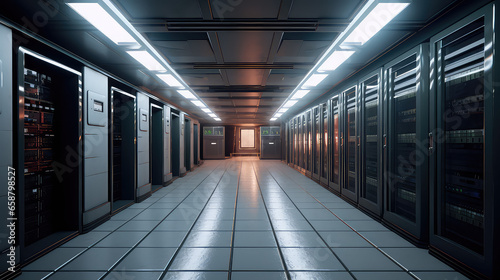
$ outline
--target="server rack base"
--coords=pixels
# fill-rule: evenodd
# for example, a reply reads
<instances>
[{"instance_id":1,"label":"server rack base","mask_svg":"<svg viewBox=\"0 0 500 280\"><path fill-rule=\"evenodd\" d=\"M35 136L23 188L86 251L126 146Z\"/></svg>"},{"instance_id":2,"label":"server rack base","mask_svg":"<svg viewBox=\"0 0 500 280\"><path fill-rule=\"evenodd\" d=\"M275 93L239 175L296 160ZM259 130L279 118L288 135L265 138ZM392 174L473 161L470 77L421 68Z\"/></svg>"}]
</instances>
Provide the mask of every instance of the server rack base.
<instances>
[{"instance_id":1,"label":"server rack base","mask_svg":"<svg viewBox=\"0 0 500 280\"><path fill-rule=\"evenodd\" d=\"M390 229L397 234L415 246L419 248L421 248L425 249L429 248L429 244L427 240L423 240L419 238L400 227L386 220L382 219L381 221L383 225Z\"/></svg>"},{"instance_id":2,"label":"server rack base","mask_svg":"<svg viewBox=\"0 0 500 280\"><path fill-rule=\"evenodd\" d=\"M440 260L454 269L465 275L467 277L474 280L491 279L479 272L469 267L465 264L455 259L451 256L447 254L435 247L429 244L429 253L433 256Z\"/></svg>"},{"instance_id":3,"label":"server rack base","mask_svg":"<svg viewBox=\"0 0 500 280\"><path fill-rule=\"evenodd\" d=\"M21 263L25 266L30 263L38 259L43 256L67 242L79 235L78 231L72 232L74 231L65 232L67 231L60 231L46 237L36 242L29 246L25 247L22 252L21 259L22 257ZM23 258L23 256L28 256L27 258Z\"/></svg>"},{"instance_id":4,"label":"server rack base","mask_svg":"<svg viewBox=\"0 0 500 280\"><path fill-rule=\"evenodd\" d=\"M84 234L89 232L101 225L110 219L111 215L112 214L108 214L106 215L101 217L97 219L96 220L82 226L82 233Z\"/></svg>"}]
</instances>

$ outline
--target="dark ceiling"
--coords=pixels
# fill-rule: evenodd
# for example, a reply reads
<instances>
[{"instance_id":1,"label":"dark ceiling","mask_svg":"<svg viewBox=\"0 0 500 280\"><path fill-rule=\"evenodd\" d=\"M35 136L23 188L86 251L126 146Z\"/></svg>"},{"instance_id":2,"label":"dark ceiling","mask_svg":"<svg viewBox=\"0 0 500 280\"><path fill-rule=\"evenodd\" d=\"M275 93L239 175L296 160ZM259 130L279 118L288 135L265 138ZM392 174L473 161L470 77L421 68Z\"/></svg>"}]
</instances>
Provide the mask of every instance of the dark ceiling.
<instances>
[{"instance_id":1,"label":"dark ceiling","mask_svg":"<svg viewBox=\"0 0 500 280\"><path fill-rule=\"evenodd\" d=\"M366 1L350 0L130 0L111 0L130 21L165 57L181 76L222 120L224 124L268 124L273 114L317 61L325 50L344 29ZM49 24L37 26L35 32L107 71L149 91L183 109L204 123L213 123L212 119L174 91L150 76L138 63L121 50L65 5L63 0L20 1L2 1L0 12L4 18L21 25L30 22L36 22L37 13L46 13ZM361 52L353 57L290 111L299 110L326 92L345 77L354 72L386 50L419 29L455 1L451 0L414 0L408 8L366 45Z\"/></svg>"}]
</instances>

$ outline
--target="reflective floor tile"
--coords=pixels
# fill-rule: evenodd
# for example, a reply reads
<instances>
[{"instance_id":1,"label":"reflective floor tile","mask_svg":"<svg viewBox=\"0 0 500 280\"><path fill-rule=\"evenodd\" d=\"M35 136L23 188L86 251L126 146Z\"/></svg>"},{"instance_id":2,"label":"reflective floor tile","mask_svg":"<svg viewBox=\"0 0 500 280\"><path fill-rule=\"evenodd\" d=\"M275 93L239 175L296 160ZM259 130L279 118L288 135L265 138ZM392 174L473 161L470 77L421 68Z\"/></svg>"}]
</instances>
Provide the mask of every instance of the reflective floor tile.
<instances>
[{"instance_id":1,"label":"reflective floor tile","mask_svg":"<svg viewBox=\"0 0 500 280\"><path fill-rule=\"evenodd\" d=\"M332 270L343 271L345 270L343 266L328 248L282 248L283 256L287 265L288 270Z\"/></svg>"},{"instance_id":2,"label":"reflective floor tile","mask_svg":"<svg viewBox=\"0 0 500 280\"><path fill-rule=\"evenodd\" d=\"M361 237L354 231L335 231L329 232L324 231L319 233L327 243L329 247L361 247L372 248L373 246Z\"/></svg>"},{"instance_id":3,"label":"reflective floor tile","mask_svg":"<svg viewBox=\"0 0 500 280\"><path fill-rule=\"evenodd\" d=\"M304 219L282 220L277 220L273 219L272 222L273 226L276 231L313 231L313 229L309 223Z\"/></svg>"},{"instance_id":4,"label":"reflective floor tile","mask_svg":"<svg viewBox=\"0 0 500 280\"><path fill-rule=\"evenodd\" d=\"M362 232L361 234L366 238L375 244L376 246L381 247L407 247L412 248L416 247L409 242L395 233L390 231L380 231L378 232Z\"/></svg>"},{"instance_id":5,"label":"reflective floor tile","mask_svg":"<svg viewBox=\"0 0 500 280\"><path fill-rule=\"evenodd\" d=\"M146 221L159 221L164 219L171 211L170 209L145 209L145 210L132 219L135 221L139 220Z\"/></svg>"},{"instance_id":6,"label":"reflective floor tile","mask_svg":"<svg viewBox=\"0 0 500 280\"><path fill-rule=\"evenodd\" d=\"M228 277L228 272L184 272L174 271L170 271L168 272L167 272L163 279L164 280L199 280L197 279L204 280L216 280L227 279Z\"/></svg>"},{"instance_id":7,"label":"reflective floor tile","mask_svg":"<svg viewBox=\"0 0 500 280\"><path fill-rule=\"evenodd\" d=\"M383 250L396 260L401 264L411 271L430 271L437 270L444 271L448 270L453 271L453 269L436 258L429 254L428 250L424 249L416 248L384 248Z\"/></svg>"},{"instance_id":8,"label":"reflective floor tile","mask_svg":"<svg viewBox=\"0 0 500 280\"><path fill-rule=\"evenodd\" d=\"M421 279L430 280L465 280L469 279L469 278L460 273L456 272L414 272L415 275Z\"/></svg>"},{"instance_id":9,"label":"reflective floor tile","mask_svg":"<svg viewBox=\"0 0 500 280\"><path fill-rule=\"evenodd\" d=\"M402 271L402 269L375 248L333 248L333 250L346 266L349 270L354 271L358 270L361 271L375 271L379 270L394 271Z\"/></svg>"},{"instance_id":10,"label":"reflective floor tile","mask_svg":"<svg viewBox=\"0 0 500 280\"><path fill-rule=\"evenodd\" d=\"M359 280L410 280L414 279L409 273L405 272L377 272L371 271L369 272L353 272L353 275ZM427 278L423 278L421 279L425 279Z\"/></svg>"},{"instance_id":11,"label":"reflective floor tile","mask_svg":"<svg viewBox=\"0 0 500 280\"><path fill-rule=\"evenodd\" d=\"M341 221L337 219L334 220L331 219L327 220L312 220L310 221L314 228L318 231L351 231L353 230L346 225L346 224Z\"/></svg>"},{"instance_id":12,"label":"reflective floor tile","mask_svg":"<svg viewBox=\"0 0 500 280\"><path fill-rule=\"evenodd\" d=\"M198 210L187 208L178 208L171 212L165 220L170 220L187 221L194 222L201 212Z\"/></svg>"},{"instance_id":13,"label":"reflective floor tile","mask_svg":"<svg viewBox=\"0 0 500 280\"><path fill-rule=\"evenodd\" d=\"M278 242L281 247L327 247L327 245L322 241L320 237L316 232L310 231L276 231L276 234Z\"/></svg>"},{"instance_id":14,"label":"reflective floor tile","mask_svg":"<svg viewBox=\"0 0 500 280\"><path fill-rule=\"evenodd\" d=\"M232 231L192 231L187 238L185 243L184 243L183 247L230 247L231 245Z\"/></svg>"},{"instance_id":15,"label":"reflective floor tile","mask_svg":"<svg viewBox=\"0 0 500 280\"><path fill-rule=\"evenodd\" d=\"M272 229L269 220L236 220L235 227L236 231L247 230L252 230L250 231L257 230L270 230Z\"/></svg>"},{"instance_id":16,"label":"reflective floor tile","mask_svg":"<svg viewBox=\"0 0 500 280\"><path fill-rule=\"evenodd\" d=\"M324 209L324 206L321 204L317 202L297 202L296 205L299 209Z\"/></svg>"},{"instance_id":17,"label":"reflective floor tile","mask_svg":"<svg viewBox=\"0 0 500 280\"><path fill-rule=\"evenodd\" d=\"M264 209L256 208L244 208L246 209L241 209L236 212L236 220L268 220L268 216L265 210Z\"/></svg>"},{"instance_id":18,"label":"reflective floor tile","mask_svg":"<svg viewBox=\"0 0 500 280\"><path fill-rule=\"evenodd\" d=\"M148 203L142 202L140 203L135 203L129 206L128 208L133 209L144 209L149 207L153 205L153 203L152 202Z\"/></svg>"},{"instance_id":19,"label":"reflective floor tile","mask_svg":"<svg viewBox=\"0 0 500 280\"><path fill-rule=\"evenodd\" d=\"M76 280L98 280L107 272L103 271L101 272L80 272L76 273L68 272L57 272L50 277L50 279L61 280L69 280L67 279Z\"/></svg>"},{"instance_id":20,"label":"reflective floor tile","mask_svg":"<svg viewBox=\"0 0 500 280\"><path fill-rule=\"evenodd\" d=\"M366 220L370 221L374 220L372 219L368 216L357 209L332 209L332 212L341 219L346 221L361 220Z\"/></svg>"},{"instance_id":21,"label":"reflective floor tile","mask_svg":"<svg viewBox=\"0 0 500 280\"><path fill-rule=\"evenodd\" d=\"M17 280L27 280L42 279L51 272L33 272L25 271L20 275L15 278Z\"/></svg>"},{"instance_id":22,"label":"reflective floor tile","mask_svg":"<svg viewBox=\"0 0 500 280\"><path fill-rule=\"evenodd\" d=\"M292 280L354 280L354 278L347 272L314 272L310 271L304 272L297 272L291 271L290 274Z\"/></svg>"},{"instance_id":23,"label":"reflective floor tile","mask_svg":"<svg viewBox=\"0 0 500 280\"><path fill-rule=\"evenodd\" d=\"M179 203L177 202L157 202L153 204L148 208L151 209L173 209L179 205Z\"/></svg>"},{"instance_id":24,"label":"reflective floor tile","mask_svg":"<svg viewBox=\"0 0 500 280\"><path fill-rule=\"evenodd\" d=\"M283 270L281 259L277 248L233 248L233 256L232 269L233 271L238 270Z\"/></svg>"},{"instance_id":25,"label":"reflective floor tile","mask_svg":"<svg viewBox=\"0 0 500 280\"><path fill-rule=\"evenodd\" d=\"M277 245L272 231L236 231L235 234L234 247L277 247Z\"/></svg>"},{"instance_id":26,"label":"reflective floor tile","mask_svg":"<svg viewBox=\"0 0 500 280\"><path fill-rule=\"evenodd\" d=\"M221 208L217 209L213 208L209 208L211 209L205 209L201 214L199 219L202 220L228 220L232 221L234 218L234 209L227 209Z\"/></svg>"},{"instance_id":27,"label":"reflective floor tile","mask_svg":"<svg viewBox=\"0 0 500 280\"><path fill-rule=\"evenodd\" d=\"M268 280L287 280L286 276L284 272L266 272L262 271L250 272L245 272L235 271L237 272L232 272L231 277L232 280L253 280L257 279Z\"/></svg>"},{"instance_id":28,"label":"reflective floor tile","mask_svg":"<svg viewBox=\"0 0 500 280\"><path fill-rule=\"evenodd\" d=\"M169 270L229 270L229 264L230 248L182 248L179 252Z\"/></svg>"},{"instance_id":29,"label":"reflective floor tile","mask_svg":"<svg viewBox=\"0 0 500 280\"><path fill-rule=\"evenodd\" d=\"M175 247L175 248L179 247L184 238L186 234L185 232L165 231L154 231L149 234L141 243L139 243L138 247Z\"/></svg>"},{"instance_id":30,"label":"reflective floor tile","mask_svg":"<svg viewBox=\"0 0 500 280\"><path fill-rule=\"evenodd\" d=\"M127 247L129 248L133 246L137 243L149 233L147 232L121 232L117 231L112 233L102 240L93 247Z\"/></svg>"},{"instance_id":31,"label":"reflective floor tile","mask_svg":"<svg viewBox=\"0 0 500 280\"><path fill-rule=\"evenodd\" d=\"M303 219L303 217L301 213L296 209L268 209L269 215L272 220L284 220L282 219L289 220L294 220Z\"/></svg>"},{"instance_id":32,"label":"reflective floor tile","mask_svg":"<svg viewBox=\"0 0 500 280\"><path fill-rule=\"evenodd\" d=\"M133 218L146 209L134 209L128 208L111 217L110 220L113 221L125 221L129 220Z\"/></svg>"},{"instance_id":33,"label":"reflective floor tile","mask_svg":"<svg viewBox=\"0 0 500 280\"><path fill-rule=\"evenodd\" d=\"M161 273L162 272L138 272L114 270L112 272L107 275L104 279L105 280L156 280L160 277Z\"/></svg>"},{"instance_id":34,"label":"reflective floor tile","mask_svg":"<svg viewBox=\"0 0 500 280\"><path fill-rule=\"evenodd\" d=\"M159 224L159 221L135 221L133 220L128 222L116 230L119 231L150 231L156 226Z\"/></svg>"},{"instance_id":35,"label":"reflective floor tile","mask_svg":"<svg viewBox=\"0 0 500 280\"><path fill-rule=\"evenodd\" d=\"M347 221L348 225L350 226L357 231L389 231L389 229L384 226L379 222L375 221L371 220L373 221Z\"/></svg>"},{"instance_id":36,"label":"reflective floor tile","mask_svg":"<svg viewBox=\"0 0 500 280\"><path fill-rule=\"evenodd\" d=\"M170 220L166 220L162 222L155 228L155 231L186 231L190 229L193 224L193 221L184 221Z\"/></svg>"},{"instance_id":37,"label":"reflective floor tile","mask_svg":"<svg viewBox=\"0 0 500 280\"><path fill-rule=\"evenodd\" d=\"M338 218L329 211L325 209L305 209L301 210L302 214L309 220L338 220Z\"/></svg>"},{"instance_id":38,"label":"reflective floor tile","mask_svg":"<svg viewBox=\"0 0 500 280\"><path fill-rule=\"evenodd\" d=\"M115 269L118 270L133 270L140 271L155 270L160 271L165 269L172 257L176 250L176 248L135 248L121 261Z\"/></svg>"},{"instance_id":39,"label":"reflective floor tile","mask_svg":"<svg viewBox=\"0 0 500 280\"><path fill-rule=\"evenodd\" d=\"M40 271L52 271L59 267L80 253L85 249L83 248L58 248L23 268L22 270L25 271L35 270Z\"/></svg>"},{"instance_id":40,"label":"reflective floor tile","mask_svg":"<svg viewBox=\"0 0 500 280\"><path fill-rule=\"evenodd\" d=\"M223 231L232 230L233 226L233 221L219 220L201 220L199 219L195 224L193 228L193 231Z\"/></svg>"},{"instance_id":41,"label":"reflective floor tile","mask_svg":"<svg viewBox=\"0 0 500 280\"><path fill-rule=\"evenodd\" d=\"M105 231L110 232L115 230L127 222L128 221L116 221L110 220L106 222L94 229L93 232L98 231Z\"/></svg>"},{"instance_id":42,"label":"reflective floor tile","mask_svg":"<svg viewBox=\"0 0 500 280\"><path fill-rule=\"evenodd\" d=\"M91 271L101 270L105 271L111 268L130 248L90 248L85 252L81 255L76 258L68 264L61 269L65 271L70 270L93 270Z\"/></svg>"},{"instance_id":43,"label":"reflective floor tile","mask_svg":"<svg viewBox=\"0 0 500 280\"><path fill-rule=\"evenodd\" d=\"M82 234L76 237L62 245L61 247L77 247L84 248L89 247L94 244L98 242L108 235L110 233L108 232L93 231L85 234Z\"/></svg>"}]
</instances>

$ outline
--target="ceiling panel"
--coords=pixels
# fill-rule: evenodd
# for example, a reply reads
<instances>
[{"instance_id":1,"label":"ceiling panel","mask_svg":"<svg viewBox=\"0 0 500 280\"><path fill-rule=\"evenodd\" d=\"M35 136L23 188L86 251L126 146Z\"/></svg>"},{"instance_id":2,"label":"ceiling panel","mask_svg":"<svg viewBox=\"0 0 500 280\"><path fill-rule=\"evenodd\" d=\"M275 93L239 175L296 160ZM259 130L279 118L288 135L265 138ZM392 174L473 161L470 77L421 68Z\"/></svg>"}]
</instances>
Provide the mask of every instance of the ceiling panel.
<instances>
[{"instance_id":1,"label":"ceiling panel","mask_svg":"<svg viewBox=\"0 0 500 280\"><path fill-rule=\"evenodd\" d=\"M225 84L220 74L183 74L182 77L190 86L215 86L219 85L221 86Z\"/></svg>"},{"instance_id":2,"label":"ceiling panel","mask_svg":"<svg viewBox=\"0 0 500 280\"><path fill-rule=\"evenodd\" d=\"M157 41L153 43L171 62L176 63L205 63L216 62L216 60L209 42L206 40L190 40L186 41Z\"/></svg>"},{"instance_id":3,"label":"ceiling panel","mask_svg":"<svg viewBox=\"0 0 500 280\"><path fill-rule=\"evenodd\" d=\"M243 99L241 100L237 99L233 99L233 102L235 106L258 106L260 101L260 99Z\"/></svg>"},{"instance_id":4,"label":"ceiling panel","mask_svg":"<svg viewBox=\"0 0 500 280\"><path fill-rule=\"evenodd\" d=\"M260 85L262 81L265 71L266 70L256 69L246 69L242 70L238 69L229 69L231 70L226 70L228 78L230 85Z\"/></svg>"},{"instance_id":5,"label":"ceiling panel","mask_svg":"<svg viewBox=\"0 0 500 280\"><path fill-rule=\"evenodd\" d=\"M130 15L134 18L168 18L172 19L181 18L202 18L202 16L198 0L164 0L160 1L154 0L143 0L139 1L135 0L117 0Z\"/></svg>"},{"instance_id":6,"label":"ceiling panel","mask_svg":"<svg viewBox=\"0 0 500 280\"><path fill-rule=\"evenodd\" d=\"M356 0L351 0L347 1L343 0L294 0L289 14L289 18L311 19L313 18L317 19L322 18L335 18L346 19L350 18L357 7L364 1Z\"/></svg>"},{"instance_id":7,"label":"ceiling panel","mask_svg":"<svg viewBox=\"0 0 500 280\"><path fill-rule=\"evenodd\" d=\"M224 62L229 63L241 62L252 63L263 63L267 61L273 37L274 32L218 32L219 43L223 54Z\"/></svg>"},{"instance_id":8,"label":"ceiling panel","mask_svg":"<svg viewBox=\"0 0 500 280\"><path fill-rule=\"evenodd\" d=\"M258 108L236 108L237 112L240 113L256 113L258 110Z\"/></svg>"},{"instance_id":9,"label":"ceiling panel","mask_svg":"<svg viewBox=\"0 0 500 280\"><path fill-rule=\"evenodd\" d=\"M255 19L259 18L262 19L266 19L277 18L280 6L281 0L213 0L209 2L211 3L213 17L216 19L231 19L238 18Z\"/></svg>"}]
</instances>

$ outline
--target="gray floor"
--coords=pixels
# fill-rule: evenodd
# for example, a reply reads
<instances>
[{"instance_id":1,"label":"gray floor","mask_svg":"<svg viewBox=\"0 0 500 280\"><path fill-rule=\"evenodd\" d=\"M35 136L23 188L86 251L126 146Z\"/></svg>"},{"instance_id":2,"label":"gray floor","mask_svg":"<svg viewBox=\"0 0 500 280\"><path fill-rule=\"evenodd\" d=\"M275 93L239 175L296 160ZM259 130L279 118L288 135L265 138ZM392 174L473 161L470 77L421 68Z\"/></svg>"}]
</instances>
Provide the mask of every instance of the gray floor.
<instances>
[{"instance_id":1,"label":"gray floor","mask_svg":"<svg viewBox=\"0 0 500 280\"><path fill-rule=\"evenodd\" d=\"M145 201L134 205L114 216L107 222L89 233L77 237L42 258L23 268L23 274L16 279L112 279L116 280L179 279L295 279L398 279L468 279L422 250L417 248L309 179L279 161L260 161L251 157L222 161L205 161L204 165L169 186L158 191Z\"/></svg>"}]
</instances>

